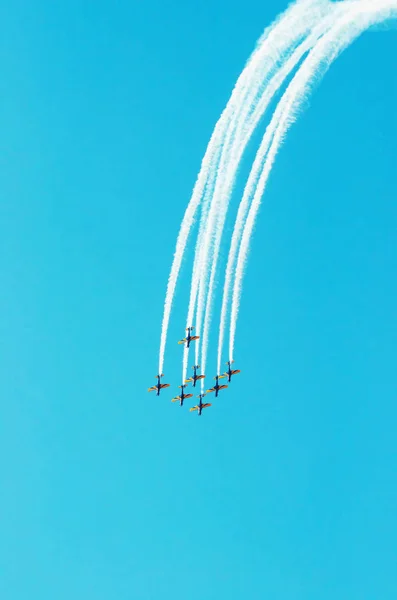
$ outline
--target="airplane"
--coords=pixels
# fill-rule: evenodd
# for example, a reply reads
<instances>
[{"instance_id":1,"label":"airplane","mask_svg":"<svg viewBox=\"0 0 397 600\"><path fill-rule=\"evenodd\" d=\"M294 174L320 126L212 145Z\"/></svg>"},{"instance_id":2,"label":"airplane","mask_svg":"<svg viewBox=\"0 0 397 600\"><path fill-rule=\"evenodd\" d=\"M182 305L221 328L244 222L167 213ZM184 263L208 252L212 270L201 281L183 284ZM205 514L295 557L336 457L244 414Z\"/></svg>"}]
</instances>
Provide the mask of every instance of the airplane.
<instances>
[{"instance_id":1,"label":"airplane","mask_svg":"<svg viewBox=\"0 0 397 600\"><path fill-rule=\"evenodd\" d=\"M200 369L200 365L195 365L192 367L194 371L193 376L185 380L185 384L188 383L192 382L193 383L193 387L195 387L197 381L205 378L205 375L197 375L197 370Z\"/></svg>"},{"instance_id":2,"label":"airplane","mask_svg":"<svg viewBox=\"0 0 397 600\"><path fill-rule=\"evenodd\" d=\"M198 396L196 396L200 399L198 405L194 406L195 407L190 408L190 412L198 410L198 416L201 416L202 410L203 409L211 406L211 403L203 403L202 400L205 395L206 394L201 394Z\"/></svg>"},{"instance_id":3,"label":"airplane","mask_svg":"<svg viewBox=\"0 0 397 600\"><path fill-rule=\"evenodd\" d=\"M216 379L216 383L213 387L206 391L208 392L206 393L215 392L215 397L217 397L220 390L225 389L229 386L227 385L219 385L219 379L225 377L225 375L218 375L213 379Z\"/></svg>"},{"instance_id":4,"label":"airplane","mask_svg":"<svg viewBox=\"0 0 397 600\"><path fill-rule=\"evenodd\" d=\"M184 392L184 388L188 386L185 385L180 385L182 386L179 386L182 390L180 395L171 399L172 402L176 402L178 401L180 402L180 406L183 406L184 400L189 398L193 397L193 394L185 394Z\"/></svg>"},{"instance_id":5,"label":"airplane","mask_svg":"<svg viewBox=\"0 0 397 600\"><path fill-rule=\"evenodd\" d=\"M191 333L194 328L195 327L188 327L186 330L188 333L186 337L179 341L178 340L178 344L182 344L186 343L186 348L189 348L190 346L190 342L199 339L200 336L192 336Z\"/></svg>"},{"instance_id":6,"label":"airplane","mask_svg":"<svg viewBox=\"0 0 397 600\"><path fill-rule=\"evenodd\" d=\"M235 361L231 360L233 361L228 361L226 364L228 365L228 369L226 373L223 375L226 377L228 377L228 382L230 382L232 376L241 372L240 370L232 370L231 368L231 364Z\"/></svg>"},{"instance_id":7,"label":"airplane","mask_svg":"<svg viewBox=\"0 0 397 600\"><path fill-rule=\"evenodd\" d=\"M160 379L164 376L163 374L159 375L156 376L156 377L158 381L156 385L153 386L148 389L148 392L155 391L157 390L157 394L155 395L159 396L160 394L160 390L164 388L166 388L170 386L170 384L162 384L160 383Z\"/></svg>"}]
</instances>

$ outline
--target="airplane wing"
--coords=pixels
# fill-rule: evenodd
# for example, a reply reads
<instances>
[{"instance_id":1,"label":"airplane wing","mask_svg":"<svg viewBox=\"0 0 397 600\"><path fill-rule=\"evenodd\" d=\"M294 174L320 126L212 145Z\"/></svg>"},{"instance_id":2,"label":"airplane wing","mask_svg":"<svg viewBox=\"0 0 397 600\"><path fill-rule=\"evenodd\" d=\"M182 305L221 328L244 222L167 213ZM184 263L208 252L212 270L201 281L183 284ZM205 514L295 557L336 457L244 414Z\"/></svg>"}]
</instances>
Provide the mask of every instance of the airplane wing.
<instances>
[{"instance_id":1,"label":"airplane wing","mask_svg":"<svg viewBox=\"0 0 397 600\"><path fill-rule=\"evenodd\" d=\"M173 397L171 401L174 402L180 401L181 398L178 396L174 398Z\"/></svg>"},{"instance_id":2,"label":"airplane wing","mask_svg":"<svg viewBox=\"0 0 397 600\"><path fill-rule=\"evenodd\" d=\"M205 378L205 375L199 375L198 377L197 375L197 380L200 380Z\"/></svg>"},{"instance_id":3,"label":"airplane wing","mask_svg":"<svg viewBox=\"0 0 397 600\"><path fill-rule=\"evenodd\" d=\"M232 375L237 374L241 372L241 370L233 370L232 373Z\"/></svg>"},{"instance_id":4,"label":"airplane wing","mask_svg":"<svg viewBox=\"0 0 397 600\"><path fill-rule=\"evenodd\" d=\"M187 394L183 397L186 399L193 397L193 394Z\"/></svg>"},{"instance_id":5,"label":"airplane wing","mask_svg":"<svg viewBox=\"0 0 397 600\"><path fill-rule=\"evenodd\" d=\"M148 388L148 392L155 391L157 390L157 387L155 386L151 386L153 387Z\"/></svg>"},{"instance_id":6,"label":"airplane wing","mask_svg":"<svg viewBox=\"0 0 397 600\"><path fill-rule=\"evenodd\" d=\"M185 380L185 384L192 382L193 382L193 378L191 378L193 377L189 378Z\"/></svg>"},{"instance_id":7,"label":"airplane wing","mask_svg":"<svg viewBox=\"0 0 397 600\"><path fill-rule=\"evenodd\" d=\"M208 393L213 392L216 390L213 388L209 389L205 392Z\"/></svg>"},{"instance_id":8,"label":"airplane wing","mask_svg":"<svg viewBox=\"0 0 397 600\"><path fill-rule=\"evenodd\" d=\"M227 385L223 385L219 387L219 390L225 389L229 386Z\"/></svg>"},{"instance_id":9,"label":"airplane wing","mask_svg":"<svg viewBox=\"0 0 397 600\"><path fill-rule=\"evenodd\" d=\"M190 412L198 410L199 407L197 406L195 406L189 409L190 411Z\"/></svg>"},{"instance_id":10,"label":"airplane wing","mask_svg":"<svg viewBox=\"0 0 397 600\"><path fill-rule=\"evenodd\" d=\"M228 377L228 373L224 373L224 374L218 376L218 379L224 378Z\"/></svg>"},{"instance_id":11,"label":"airplane wing","mask_svg":"<svg viewBox=\"0 0 397 600\"><path fill-rule=\"evenodd\" d=\"M202 405L202 408L206 408L212 406L212 404L210 403L206 403Z\"/></svg>"},{"instance_id":12,"label":"airplane wing","mask_svg":"<svg viewBox=\"0 0 397 600\"><path fill-rule=\"evenodd\" d=\"M179 341L178 340L178 344L183 344L187 341L185 337L184 339L183 339Z\"/></svg>"},{"instance_id":13,"label":"airplane wing","mask_svg":"<svg viewBox=\"0 0 397 600\"><path fill-rule=\"evenodd\" d=\"M191 338L191 341L193 341L197 340L201 337L199 336L191 336L190 340Z\"/></svg>"},{"instance_id":14,"label":"airplane wing","mask_svg":"<svg viewBox=\"0 0 397 600\"><path fill-rule=\"evenodd\" d=\"M170 384L161 384L160 387L161 389L165 388L170 387Z\"/></svg>"}]
</instances>

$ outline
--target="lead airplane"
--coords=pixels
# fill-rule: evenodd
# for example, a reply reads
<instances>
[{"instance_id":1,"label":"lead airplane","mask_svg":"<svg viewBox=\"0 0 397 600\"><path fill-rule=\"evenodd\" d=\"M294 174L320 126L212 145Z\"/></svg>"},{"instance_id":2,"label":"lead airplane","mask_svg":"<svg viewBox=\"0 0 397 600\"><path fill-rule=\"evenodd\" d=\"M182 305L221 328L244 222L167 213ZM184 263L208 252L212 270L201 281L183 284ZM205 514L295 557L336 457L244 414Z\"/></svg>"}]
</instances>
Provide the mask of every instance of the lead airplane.
<instances>
[{"instance_id":1,"label":"lead airplane","mask_svg":"<svg viewBox=\"0 0 397 600\"><path fill-rule=\"evenodd\" d=\"M181 391L180 395L173 398L172 399L172 400L170 401L175 402L179 401L181 407L182 405L183 407L184 400L192 397L194 395L192 394L185 394L184 392L184 388L188 386L184 385L182 385L178 387L180 387L182 391Z\"/></svg>"},{"instance_id":2,"label":"lead airplane","mask_svg":"<svg viewBox=\"0 0 397 600\"><path fill-rule=\"evenodd\" d=\"M170 386L170 384L163 384L160 382L161 378L165 375L162 374L160 374L156 376L157 380L158 380L156 385L153 386L148 389L148 392L156 391L157 389L157 394L155 395L159 396L160 394L160 390L166 388Z\"/></svg>"},{"instance_id":3,"label":"lead airplane","mask_svg":"<svg viewBox=\"0 0 397 600\"><path fill-rule=\"evenodd\" d=\"M190 412L198 410L198 416L202 416L201 415L203 409L211 406L211 403L203 403L202 400L204 398L205 394L201 394L197 397L200 399L198 404L190 409Z\"/></svg>"},{"instance_id":4,"label":"lead airplane","mask_svg":"<svg viewBox=\"0 0 397 600\"><path fill-rule=\"evenodd\" d=\"M206 393L215 392L215 397L219 397L218 396L219 391L227 388L229 386L227 385L219 385L219 379L225 377L225 375L218 375L215 377L216 383L213 387L206 391L208 392Z\"/></svg>"},{"instance_id":5,"label":"lead airplane","mask_svg":"<svg viewBox=\"0 0 397 600\"><path fill-rule=\"evenodd\" d=\"M189 348L190 346L191 341L193 341L198 340L200 336L195 336L197 335L192 336L191 333L194 329L194 327L189 327L185 329L188 333L186 337L179 341L178 340L178 344L185 344L186 342L186 348Z\"/></svg>"},{"instance_id":6,"label":"lead airplane","mask_svg":"<svg viewBox=\"0 0 397 600\"><path fill-rule=\"evenodd\" d=\"M235 370L231 369L231 364L235 362L232 360L233 361L228 361L226 364L228 365L228 369L224 376L228 378L228 382L231 382L231 378L232 376L241 372L240 370Z\"/></svg>"},{"instance_id":7,"label":"lead airplane","mask_svg":"<svg viewBox=\"0 0 397 600\"><path fill-rule=\"evenodd\" d=\"M185 380L185 384L192 382L193 383L193 387L196 387L196 383L197 381L205 378L205 375L197 375L197 370L201 369L200 368L200 365L195 365L192 367L194 372L192 377L189 378Z\"/></svg>"}]
</instances>

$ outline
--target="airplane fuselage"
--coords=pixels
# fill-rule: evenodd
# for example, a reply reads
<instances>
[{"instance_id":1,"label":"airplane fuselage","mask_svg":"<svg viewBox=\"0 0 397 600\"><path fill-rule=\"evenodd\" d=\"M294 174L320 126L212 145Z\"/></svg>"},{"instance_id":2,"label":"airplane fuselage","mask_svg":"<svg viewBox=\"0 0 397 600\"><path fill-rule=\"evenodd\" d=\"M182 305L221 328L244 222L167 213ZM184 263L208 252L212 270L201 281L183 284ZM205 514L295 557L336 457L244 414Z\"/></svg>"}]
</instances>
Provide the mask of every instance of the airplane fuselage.
<instances>
[{"instance_id":1,"label":"airplane fuselage","mask_svg":"<svg viewBox=\"0 0 397 600\"><path fill-rule=\"evenodd\" d=\"M193 380L193 387L196 387L196 382L198 381L197 368L195 365L193 368L194 369L194 373L192 378Z\"/></svg>"},{"instance_id":2,"label":"airplane fuselage","mask_svg":"<svg viewBox=\"0 0 397 600\"><path fill-rule=\"evenodd\" d=\"M169 387L169 384L161 384L161 377L163 377L163 375L157 375L156 378L157 378L157 382L156 385L152 386L148 389L149 392L156 391L156 395L159 396L160 394L161 389Z\"/></svg>"},{"instance_id":3,"label":"airplane fuselage","mask_svg":"<svg viewBox=\"0 0 397 600\"><path fill-rule=\"evenodd\" d=\"M198 416L201 416L203 407L203 396L201 393L199 397L199 402L197 406L198 408Z\"/></svg>"},{"instance_id":4,"label":"airplane fuselage","mask_svg":"<svg viewBox=\"0 0 397 600\"><path fill-rule=\"evenodd\" d=\"M190 346L191 341L195 341L195 340L199 339L199 336L193 335L192 337L191 333L194 328L192 327L188 327L190 328L187 328L187 336L178 342L180 344L185 344L185 347L187 348L191 347Z\"/></svg>"},{"instance_id":5,"label":"airplane fuselage","mask_svg":"<svg viewBox=\"0 0 397 600\"><path fill-rule=\"evenodd\" d=\"M192 397L192 394L185 394L184 391L185 385L182 385L181 388L181 392L179 396L175 397L172 401L175 401L179 400L180 407L181 406L183 406L184 400Z\"/></svg>"}]
</instances>

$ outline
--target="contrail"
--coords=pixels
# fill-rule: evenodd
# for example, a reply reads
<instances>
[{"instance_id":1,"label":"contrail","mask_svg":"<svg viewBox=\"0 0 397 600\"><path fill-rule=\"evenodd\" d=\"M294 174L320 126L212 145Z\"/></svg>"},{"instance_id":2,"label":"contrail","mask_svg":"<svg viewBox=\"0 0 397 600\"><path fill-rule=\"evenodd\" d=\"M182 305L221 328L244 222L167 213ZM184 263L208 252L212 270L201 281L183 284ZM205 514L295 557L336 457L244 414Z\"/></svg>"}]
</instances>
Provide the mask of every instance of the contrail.
<instances>
[{"instance_id":1,"label":"contrail","mask_svg":"<svg viewBox=\"0 0 397 600\"><path fill-rule=\"evenodd\" d=\"M213 158L209 171L202 203L199 231L196 244L189 303L187 316L186 327L190 327L193 322L200 282L200 276L202 272L202 249L204 237L208 222L208 218L211 201L213 196L219 168L219 162L224 161L229 149L230 141L233 137L239 122L241 110L250 101L248 96L253 94L249 86L246 81L241 88L241 97L231 118L225 129L223 144L217 151ZM182 378L183 382L186 378L188 355L188 349L185 348L183 356ZM195 364L198 364L199 341L197 341L195 348ZM196 327L199 331L201 323L199 315L199 322L196 322ZM242 81L247 78L245 73Z\"/></svg>"},{"instance_id":2,"label":"contrail","mask_svg":"<svg viewBox=\"0 0 397 600\"><path fill-rule=\"evenodd\" d=\"M255 75L255 92L252 103L248 103L242 114L236 135L231 139L231 150L222 155L210 211L206 226L206 235L201 246L199 263L201 268L196 324L201 331L202 315L205 307L205 313L201 364L205 371L213 291L220 246L227 210L238 167L244 151L260 119L273 96L279 88L283 80L278 74L284 62L288 60L295 47L308 33L319 17L330 10L329 2L311 0L294 5L290 10L285 19L279 19L278 24L268 37L258 53L263 55L264 65L260 64ZM207 282L209 262L211 264L209 285ZM196 346L196 357L199 352ZM289 70L284 76L288 76Z\"/></svg>"},{"instance_id":3,"label":"contrail","mask_svg":"<svg viewBox=\"0 0 397 600\"><path fill-rule=\"evenodd\" d=\"M192 195L181 224L166 293L160 342L159 373L163 370L164 357L168 328L175 289L188 238L199 208L201 209L199 229L196 244L187 318L187 326L191 326L196 316L196 332L202 337L196 345L196 364L201 349L202 366L205 371L213 296L222 237L230 199L243 153L269 103L288 77L298 68L272 116L249 176L238 211L230 247L225 276L218 344L217 371L219 373L232 284L233 290L231 305L229 344L229 359L233 360L236 328L244 273L251 237L262 196L279 149L291 125L297 119L297 113L315 78L319 78L340 53L357 37L370 26L397 16L397 0L346 0L342 2L330 2L326 0L297 0L265 31L237 81L230 98L216 125L205 153ZM183 380L186 376L188 353L185 348L183 362Z\"/></svg>"},{"instance_id":4,"label":"contrail","mask_svg":"<svg viewBox=\"0 0 397 600\"><path fill-rule=\"evenodd\" d=\"M257 164L262 164L271 140L270 148L261 174L259 178L252 203L245 224L238 256L232 303L229 348L229 358L233 361L235 333L241 294L242 281L249 248L249 244L261 200L270 172L279 149L289 128L296 119L299 108L315 77L318 77L320 68L324 72L343 50L368 28L372 26L397 16L397 0L377 0L376 5L373 0L353 0L342 3L346 14L340 18L328 33L321 38L304 62L288 87L275 112L266 132L261 147L258 152L259 156Z\"/></svg>"},{"instance_id":5,"label":"contrail","mask_svg":"<svg viewBox=\"0 0 397 600\"><path fill-rule=\"evenodd\" d=\"M222 171L228 160L230 144L233 144L236 130L241 130L244 122L260 94L260 90L266 80L266 74L270 74L276 67L284 52L288 51L288 36L293 38L302 37L307 33L308 25L302 14L300 22L296 15L297 7L300 11L313 12L315 5L324 4L324 0L302 0L279 16L275 23L266 29L260 41L239 78L234 90L235 112L231 111L231 117L226 123L222 132L223 138L212 157L209 164L206 181L207 187L202 206L202 213L194 263L188 312L186 326L189 327L192 323L198 295L199 295L199 305L196 322L197 331L201 330L201 325L206 286L205 276L207 255L213 241L214 224L217 218L213 195L219 187L219 181L218 172ZM160 349L160 359L164 354L166 334L176 279L172 279L173 289L167 292ZM185 380L188 354L185 350L183 361L182 378ZM278 42L278 38L285 38L287 44ZM196 363L198 358L199 343L196 347ZM175 269L176 275L179 271L180 260ZM221 165L219 166L219 151L221 155ZM212 201L209 210L209 201L212 195ZM182 222L181 231L184 227Z\"/></svg>"},{"instance_id":6,"label":"contrail","mask_svg":"<svg viewBox=\"0 0 397 600\"><path fill-rule=\"evenodd\" d=\"M178 236L171 270L168 281L164 308L160 341L159 360L159 373L163 371L164 356L169 322L174 295L183 255L185 250L191 228L193 224L197 209L200 204L205 186L208 179L213 160L223 143L225 133L235 110L239 105L241 95L246 87L246 79L252 63L255 62L257 54L261 47L260 45L253 53L246 66L236 83L230 98L215 127L202 162L200 171L193 190L192 196L184 215ZM282 14L276 22L267 28L261 38L260 43L264 43L283 16ZM315 0L302 0L298 3L310 5ZM288 9L285 14L293 9Z\"/></svg>"},{"instance_id":7,"label":"contrail","mask_svg":"<svg viewBox=\"0 0 397 600\"><path fill-rule=\"evenodd\" d=\"M219 169L220 162L224 162L225 158L229 152L230 142L233 138L241 118L240 116L242 108L251 102L250 98L253 94L250 83L247 79L247 68L241 80L245 81L241 89L241 96L234 112L228 124L227 124L222 147L218 149L217 153L212 162L209 172L208 178L202 203L202 209L198 236L196 244L194 261L191 284L190 297L187 316L186 327L190 327L193 323L199 289L200 277L203 270L202 265L202 250L205 232L208 225L208 217ZM187 368L188 352L186 348L183 357L182 379L185 380ZM196 342L195 349L195 364L198 364L199 341ZM199 331L201 327L200 316L196 322L196 329ZM247 66L256 63L252 57Z\"/></svg>"},{"instance_id":8,"label":"contrail","mask_svg":"<svg viewBox=\"0 0 397 600\"><path fill-rule=\"evenodd\" d=\"M159 373L163 371L164 356L169 322L176 285L178 278L182 260L192 225L193 225L197 210L201 202L206 185L209 180L211 181L211 168L213 163L220 151L228 125L238 103L238 99L241 91L245 89L245 72L243 71L236 83L229 100L217 123L209 141L193 191L191 198L185 212L180 228L178 236L171 270L168 281L164 307L160 341L159 362Z\"/></svg>"},{"instance_id":9,"label":"contrail","mask_svg":"<svg viewBox=\"0 0 397 600\"><path fill-rule=\"evenodd\" d=\"M241 236L250 201L259 177L262 162L258 152L240 203L233 233L225 274L225 280L221 312L218 347L217 371L219 375L229 298L234 265ZM303 57L326 31L330 28L335 19L336 14L341 12L341 5L327 3L322 15L316 14L315 19L324 18L313 30L309 36L302 42L280 70L276 74L274 79L266 90L258 107L258 118L251 123L248 135L251 136L253 131L257 126L260 118L268 106L275 93L279 90L285 80L297 66Z\"/></svg>"}]
</instances>

